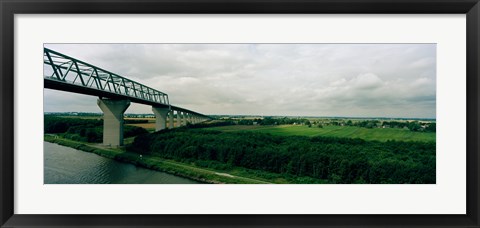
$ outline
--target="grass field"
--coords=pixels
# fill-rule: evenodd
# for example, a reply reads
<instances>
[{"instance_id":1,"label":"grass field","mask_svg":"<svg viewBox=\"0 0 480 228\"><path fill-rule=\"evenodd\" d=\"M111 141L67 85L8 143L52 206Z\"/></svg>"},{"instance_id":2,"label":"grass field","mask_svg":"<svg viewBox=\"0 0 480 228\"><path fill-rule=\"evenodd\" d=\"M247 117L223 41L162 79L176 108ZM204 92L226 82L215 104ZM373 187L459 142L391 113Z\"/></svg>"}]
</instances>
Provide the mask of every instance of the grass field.
<instances>
[{"instance_id":1,"label":"grass field","mask_svg":"<svg viewBox=\"0 0 480 228\"><path fill-rule=\"evenodd\" d=\"M127 125L139 127L143 128L149 131L154 131L155 129L155 124L154 122L152 123L141 123L129 124L125 124Z\"/></svg>"},{"instance_id":2,"label":"grass field","mask_svg":"<svg viewBox=\"0 0 480 228\"><path fill-rule=\"evenodd\" d=\"M154 132L155 130L155 122L150 122L148 123L141 123L129 124L125 124L127 125L139 127L143 128L150 132ZM174 127L177 127L177 123L175 121L174 123ZM168 127L168 122L167 125Z\"/></svg>"},{"instance_id":3,"label":"grass field","mask_svg":"<svg viewBox=\"0 0 480 228\"><path fill-rule=\"evenodd\" d=\"M385 128L375 128L371 129L365 128L346 126L326 126L322 128L314 127L309 127L301 125L287 125L271 126L249 125L233 125L231 126L226 126L206 128L203 129L217 130L226 132L243 131L251 131L267 133L274 135L291 136L291 135L310 136L326 136L335 137L358 138L366 140L372 140L385 141L389 140L406 141L419 141L436 142L436 133L413 132L407 129Z\"/></svg>"},{"instance_id":4,"label":"grass field","mask_svg":"<svg viewBox=\"0 0 480 228\"><path fill-rule=\"evenodd\" d=\"M103 116L55 116L58 117L64 118L77 119L92 119L94 120L103 119Z\"/></svg>"}]
</instances>

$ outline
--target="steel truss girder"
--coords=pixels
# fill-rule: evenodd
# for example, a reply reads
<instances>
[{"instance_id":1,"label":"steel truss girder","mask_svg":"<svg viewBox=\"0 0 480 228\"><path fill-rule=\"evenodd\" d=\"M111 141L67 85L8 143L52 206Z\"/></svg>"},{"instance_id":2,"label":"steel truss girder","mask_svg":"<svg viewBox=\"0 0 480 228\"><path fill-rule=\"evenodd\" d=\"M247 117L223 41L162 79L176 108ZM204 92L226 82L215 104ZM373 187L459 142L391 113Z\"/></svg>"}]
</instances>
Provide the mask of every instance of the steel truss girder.
<instances>
[{"instance_id":1,"label":"steel truss girder","mask_svg":"<svg viewBox=\"0 0 480 228\"><path fill-rule=\"evenodd\" d=\"M127 97L143 100L161 105L170 105L167 94L154 89L129 79L74 58L44 47L44 79L61 81L62 82L78 86L82 86L90 89L94 89ZM45 71L53 72L51 75L46 75Z\"/></svg>"}]
</instances>

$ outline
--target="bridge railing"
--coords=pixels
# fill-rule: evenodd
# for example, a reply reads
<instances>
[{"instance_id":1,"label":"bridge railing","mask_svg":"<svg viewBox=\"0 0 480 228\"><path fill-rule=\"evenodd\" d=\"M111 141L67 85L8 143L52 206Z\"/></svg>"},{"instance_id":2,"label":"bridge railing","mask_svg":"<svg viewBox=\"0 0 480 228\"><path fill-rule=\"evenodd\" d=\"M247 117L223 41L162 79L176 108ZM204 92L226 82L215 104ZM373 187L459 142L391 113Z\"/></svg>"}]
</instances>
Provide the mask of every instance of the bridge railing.
<instances>
[{"instance_id":1,"label":"bridge railing","mask_svg":"<svg viewBox=\"0 0 480 228\"><path fill-rule=\"evenodd\" d=\"M112 93L149 101L166 105L169 105L168 95L164 93L151 88L136 82L100 68L84 62L49 49L44 47L44 77L45 79L62 81L63 82L91 88Z\"/></svg>"}]
</instances>

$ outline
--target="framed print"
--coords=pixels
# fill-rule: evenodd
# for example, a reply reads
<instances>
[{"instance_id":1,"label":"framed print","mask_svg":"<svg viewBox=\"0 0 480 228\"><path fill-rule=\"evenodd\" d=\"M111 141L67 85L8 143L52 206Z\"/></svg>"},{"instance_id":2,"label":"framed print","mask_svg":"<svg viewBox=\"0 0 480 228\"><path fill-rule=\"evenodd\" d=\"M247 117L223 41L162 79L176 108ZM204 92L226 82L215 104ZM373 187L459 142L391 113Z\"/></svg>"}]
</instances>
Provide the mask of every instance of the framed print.
<instances>
[{"instance_id":1,"label":"framed print","mask_svg":"<svg viewBox=\"0 0 480 228\"><path fill-rule=\"evenodd\" d=\"M294 2L244 1L152 1L136 3L132 1L58 2L43 1L27 2L1 1L1 111L1 227L88 226L167 227L176 226L261 227L344 226L479 227L478 126L479 1L353 1L331 2L318 0Z\"/></svg>"}]
</instances>

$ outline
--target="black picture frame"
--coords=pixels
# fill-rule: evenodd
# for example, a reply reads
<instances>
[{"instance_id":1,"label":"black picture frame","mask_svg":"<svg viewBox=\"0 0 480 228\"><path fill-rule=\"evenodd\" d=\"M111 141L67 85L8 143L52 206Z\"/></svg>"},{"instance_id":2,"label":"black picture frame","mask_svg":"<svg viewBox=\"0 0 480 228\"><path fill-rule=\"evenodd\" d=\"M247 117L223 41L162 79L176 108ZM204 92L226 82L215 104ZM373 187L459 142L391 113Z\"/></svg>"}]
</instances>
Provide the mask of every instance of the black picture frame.
<instances>
[{"instance_id":1,"label":"black picture frame","mask_svg":"<svg viewBox=\"0 0 480 228\"><path fill-rule=\"evenodd\" d=\"M306 0L180 0L146 0L142 1L128 0L63 0L0 0L1 23L0 36L0 71L0 101L0 160L1 164L0 175L0 227L7 227L169 227L313 227L470 227L480 227L479 196L479 128L479 102L480 92L479 88L480 64L480 7L479 0ZM303 14L336 13L357 14L361 13L404 14L466 14L467 22L467 136L466 140L467 144L467 213L463 215L272 215L101 215L38 215L14 214L14 55L14 14L59 14L83 14L102 13L106 14L131 13L139 14L162 13L208 13L212 14L225 13L269 14L274 13L287 14L298 13Z\"/></svg>"}]
</instances>

